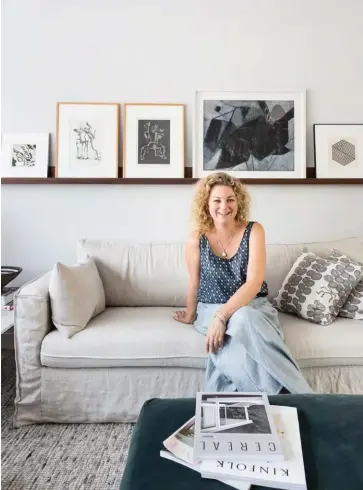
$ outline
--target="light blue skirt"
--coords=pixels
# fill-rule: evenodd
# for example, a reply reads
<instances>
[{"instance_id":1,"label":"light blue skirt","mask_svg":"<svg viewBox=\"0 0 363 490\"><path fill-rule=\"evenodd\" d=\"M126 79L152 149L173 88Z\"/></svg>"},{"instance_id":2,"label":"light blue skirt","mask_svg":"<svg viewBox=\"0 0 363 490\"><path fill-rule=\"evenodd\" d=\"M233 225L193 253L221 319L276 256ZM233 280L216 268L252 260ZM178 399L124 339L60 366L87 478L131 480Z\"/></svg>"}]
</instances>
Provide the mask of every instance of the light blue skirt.
<instances>
[{"instance_id":1,"label":"light blue skirt","mask_svg":"<svg viewBox=\"0 0 363 490\"><path fill-rule=\"evenodd\" d=\"M284 342L283 332L278 319L278 313L266 297L253 299L248 306L241 307L230 318L227 324L223 347L213 354L209 353L205 377L205 391L228 392L265 392L269 394L277 394L284 386L290 393L312 393L312 390L304 378L296 362L293 358ZM208 304L199 302L197 308L197 317L193 325L201 334L206 335L214 314L221 304Z\"/></svg>"}]
</instances>

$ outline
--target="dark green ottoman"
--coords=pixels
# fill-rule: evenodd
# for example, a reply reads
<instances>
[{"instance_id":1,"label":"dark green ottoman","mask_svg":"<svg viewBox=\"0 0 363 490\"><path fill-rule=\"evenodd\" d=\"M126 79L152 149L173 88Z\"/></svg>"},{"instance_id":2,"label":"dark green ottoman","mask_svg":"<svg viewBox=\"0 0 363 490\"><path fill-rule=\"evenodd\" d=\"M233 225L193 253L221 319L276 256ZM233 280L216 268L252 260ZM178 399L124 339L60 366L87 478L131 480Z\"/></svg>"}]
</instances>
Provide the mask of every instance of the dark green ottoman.
<instances>
[{"instance_id":1,"label":"dark green ottoman","mask_svg":"<svg viewBox=\"0 0 363 490\"><path fill-rule=\"evenodd\" d=\"M297 407L298 411L308 490L363 490L363 395L277 395L268 397L271 404ZM231 488L220 482L201 478L200 474L178 464L160 457L159 452L163 447L161 442L195 414L195 399L151 399L144 404L134 429L126 466L119 490L227 490ZM253 485L253 489L263 490L267 488Z\"/></svg>"}]
</instances>

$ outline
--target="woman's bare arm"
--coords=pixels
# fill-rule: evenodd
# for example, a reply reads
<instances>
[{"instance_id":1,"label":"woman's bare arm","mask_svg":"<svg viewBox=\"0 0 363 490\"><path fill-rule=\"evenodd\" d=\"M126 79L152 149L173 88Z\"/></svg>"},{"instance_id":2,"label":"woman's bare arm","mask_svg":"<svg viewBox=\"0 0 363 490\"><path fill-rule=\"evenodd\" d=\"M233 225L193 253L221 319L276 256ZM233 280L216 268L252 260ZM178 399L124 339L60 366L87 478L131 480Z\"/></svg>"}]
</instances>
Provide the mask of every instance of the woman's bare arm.
<instances>
[{"instance_id":1,"label":"woman's bare arm","mask_svg":"<svg viewBox=\"0 0 363 490\"><path fill-rule=\"evenodd\" d=\"M240 308L249 304L255 297L260 290L265 276L266 262L266 255L265 234L262 225L256 222L253 225L250 236L249 247L249 258L246 281L224 305L219 310L224 316L227 321L234 312Z\"/></svg>"},{"instance_id":2,"label":"woman's bare arm","mask_svg":"<svg viewBox=\"0 0 363 490\"><path fill-rule=\"evenodd\" d=\"M189 279L187 297L187 314L194 319L196 313L197 305L197 294L199 286L200 274L200 256L199 239L197 234L192 234L189 238L186 245L186 261L189 274Z\"/></svg>"},{"instance_id":3,"label":"woman's bare arm","mask_svg":"<svg viewBox=\"0 0 363 490\"><path fill-rule=\"evenodd\" d=\"M196 315L197 303L197 294L199 285L200 271L200 258L199 239L198 234L194 233L189 236L186 245L186 261L189 277L187 295L187 308L185 312L177 311L174 316L175 319L184 323L193 323Z\"/></svg>"}]
</instances>

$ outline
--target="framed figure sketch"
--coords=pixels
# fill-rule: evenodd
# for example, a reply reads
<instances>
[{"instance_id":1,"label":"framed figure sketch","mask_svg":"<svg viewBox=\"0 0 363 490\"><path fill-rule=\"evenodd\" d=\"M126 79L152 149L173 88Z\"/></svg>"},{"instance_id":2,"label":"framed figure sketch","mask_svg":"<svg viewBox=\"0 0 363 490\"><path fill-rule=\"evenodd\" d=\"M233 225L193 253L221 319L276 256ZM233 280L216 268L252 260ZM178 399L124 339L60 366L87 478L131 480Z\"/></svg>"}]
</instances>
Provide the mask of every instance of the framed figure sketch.
<instances>
[{"instance_id":1,"label":"framed figure sketch","mask_svg":"<svg viewBox=\"0 0 363 490\"><path fill-rule=\"evenodd\" d=\"M238 178L306 178L306 135L305 92L240 92L196 92L193 168L193 177L199 178L216 171L225 171Z\"/></svg>"},{"instance_id":2,"label":"framed figure sketch","mask_svg":"<svg viewBox=\"0 0 363 490\"><path fill-rule=\"evenodd\" d=\"M184 178L184 104L134 104L126 103L124 107L124 135L123 158L123 177L130 178Z\"/></svg>"},{"instance_id":3,"label":"framed figure sketch","mask_svg":"<svg viewBox=\"0 0 363 490\"><path fill-rule=\"evenodd\" d=\"M113 178L118 177L119 118L119 103L113 103L59 102L57 106L57 134L56 177L83 178Z\"/></svg>"}]
</instances>

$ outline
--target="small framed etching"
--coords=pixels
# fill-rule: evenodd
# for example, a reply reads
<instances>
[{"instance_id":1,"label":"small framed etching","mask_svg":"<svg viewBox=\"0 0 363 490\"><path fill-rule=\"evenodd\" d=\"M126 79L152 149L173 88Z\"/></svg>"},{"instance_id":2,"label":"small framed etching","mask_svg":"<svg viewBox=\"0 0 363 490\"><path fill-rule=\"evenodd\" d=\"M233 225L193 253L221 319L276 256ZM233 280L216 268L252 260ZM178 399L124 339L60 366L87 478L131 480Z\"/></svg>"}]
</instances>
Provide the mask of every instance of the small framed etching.
<instances>
[{"instance_id":1,"label":"small framed etching","mask_svg":"<svg viewBox=\"0 0 363 490\"><path fill-rule=\"evenodd\" d=\"M2 177L23 178L46 178L48 173L49 151L49 133L19 133L15 134L5 133L2 137Z\"/></svg>"},{"instance_id":2,"label":"small framed etching","mask_svg":"<svg viewBox=\"0 0 363 490\"><path fill-rule=\"evenodd\" d=\"M119 118L119 103L108 103L58 102L57 107L57 139L56 162L56 177L83 178L113 178L118 177Z\"/></svg>"},{"instance_id":3,"label":"small framed etching","mask_svg":"<svg viewBox=\"0 0 363 490\"><path fill-rule=\"evenodd\" d=\"M305 92L274 91L240 92L197 92L195 107L195 129L193 163L193 177L200 178L213 172L224 171L238 178L273 178L306 178L306 123Z\"/></svg>"},{"instance_id":4,"label":"small framed etching","mask_svg":"<svg viewBox=\"0 0 363 490\"><path fill-rule=\"evenodd\" d=\"M314 155L317 178L363 178L363 124L314 124L313 128L314 138Z\"/></svg>"},{"instance_id":5,"label":"small framed etching","mask_svg":"<svg viewBox=\"0 0 363 490\"><path fill-rule=\"evenodd\" d=\"M130 178L184 178L184 125L185 113L183 104L130 104L124 104L124 134L123 157L123 177Z\"/></svg>"}]
</instances>

